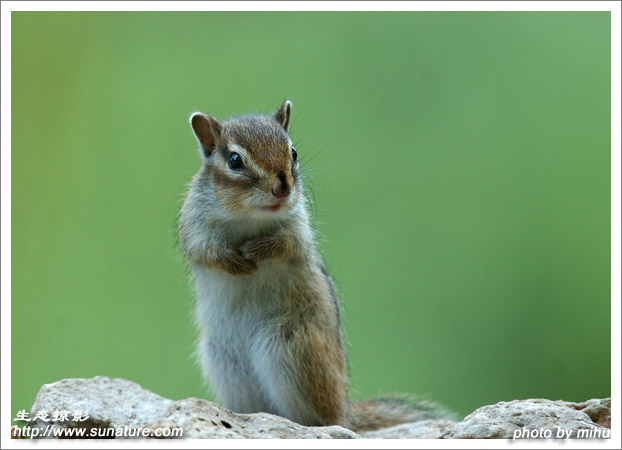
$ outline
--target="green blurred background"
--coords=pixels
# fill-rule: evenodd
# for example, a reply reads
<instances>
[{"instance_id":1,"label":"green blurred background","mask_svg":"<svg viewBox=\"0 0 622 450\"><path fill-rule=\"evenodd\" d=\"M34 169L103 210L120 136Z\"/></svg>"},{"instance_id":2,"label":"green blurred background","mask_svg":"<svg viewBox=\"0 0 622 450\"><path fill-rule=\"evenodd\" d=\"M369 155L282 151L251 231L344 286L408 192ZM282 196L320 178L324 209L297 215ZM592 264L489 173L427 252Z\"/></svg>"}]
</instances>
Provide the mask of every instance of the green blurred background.
<instances>
[{"instance_id":1,"label":"green blurred background","mask_svg":"<svg viewBox=\"0 0 622 450\"><path fill-rule=\"evenodd\" d=\"M187 116L197 108L219 117L251 111L274 111L286 97L294 101L292 133L316 200L313 211L327 264L339 285L351 367L352 398L360 399L380 393L405 392L426 395L465 415L481 405L518 398L540 397L578 401L610 394L610 13L48 13L12 12L12 414L30 408L40 385L64 378L102 375L127 378L168 398L209 397L194 359L193 299L186 268L175 242L175 222L185 186L200 164Z\"/></svg>"}]
</instances>

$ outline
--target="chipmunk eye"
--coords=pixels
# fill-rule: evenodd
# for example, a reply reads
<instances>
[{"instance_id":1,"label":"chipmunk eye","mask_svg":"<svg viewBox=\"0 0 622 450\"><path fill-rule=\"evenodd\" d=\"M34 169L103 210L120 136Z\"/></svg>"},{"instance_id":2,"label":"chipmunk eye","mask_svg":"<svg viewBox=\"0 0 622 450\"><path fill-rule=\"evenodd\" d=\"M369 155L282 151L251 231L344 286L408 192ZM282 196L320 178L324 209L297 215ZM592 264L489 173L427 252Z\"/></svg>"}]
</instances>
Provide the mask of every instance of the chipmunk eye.
<instances>
[{"instance_id":1,"label":"chipmunk eye","mask_svg":"<svg viewBox=\"0 0 622 450\"><path fill-rule=\"evenodd\" d=\"M297 162L297 152L295 148L295 147L292 146L292 153L293 161L296 162Z\"/></svg>"},{"instance_id":2,"label":"chipmunk eye","mask_svg":"<svg viewBox=\"0 0 622 450\"><path fill-rule=\"evenodd\" d=\"M241 156L237 153L234 152L230 155L228 164L230 169L235 170L240 170L244 169L244 165Z\"/></svg>"}]
</instances>

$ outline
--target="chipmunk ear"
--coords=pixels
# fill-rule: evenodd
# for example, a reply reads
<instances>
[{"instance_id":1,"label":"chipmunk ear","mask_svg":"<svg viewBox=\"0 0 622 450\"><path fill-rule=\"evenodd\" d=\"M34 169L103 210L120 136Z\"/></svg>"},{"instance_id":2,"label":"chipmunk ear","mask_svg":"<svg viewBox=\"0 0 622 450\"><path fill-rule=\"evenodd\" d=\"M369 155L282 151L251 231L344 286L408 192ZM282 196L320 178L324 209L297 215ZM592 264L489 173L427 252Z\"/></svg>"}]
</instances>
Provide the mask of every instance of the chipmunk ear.
<instances>
[{"instance_id":1,"label":"chipmunk ear","mask_svg":"<svg viewBox=\"0 0 622 450\"><path fill-rule=\"evenodd\" d=\"M190 123L197 139L201 145L205 158L209 157L218 144L220 138L221 128L221 124L214 118L206 114L200 112L196 112L190 116Z\"/></svg>"},{"instance_id":2,"label":"chipmunk ear","mask_svg":"<svg viewBox=\"0 0 622 450\"><path fill-rule=\"evenodd\" d=\"M287 132L289 131L291 111L292 109L292 101L286 100L277 111L274 116L274 118L283 128Z\"/></svg>"}]
</instances>

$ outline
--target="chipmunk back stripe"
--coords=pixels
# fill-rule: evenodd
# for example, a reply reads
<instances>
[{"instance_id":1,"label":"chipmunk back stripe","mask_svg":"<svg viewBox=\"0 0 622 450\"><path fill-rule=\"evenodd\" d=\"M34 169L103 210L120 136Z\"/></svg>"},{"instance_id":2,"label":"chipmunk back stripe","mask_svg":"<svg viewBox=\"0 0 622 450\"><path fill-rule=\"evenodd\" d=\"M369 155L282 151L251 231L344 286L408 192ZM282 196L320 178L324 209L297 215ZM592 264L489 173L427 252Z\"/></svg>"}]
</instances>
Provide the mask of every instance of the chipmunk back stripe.
<instances>
[{"instance_id":1,"label":"chipmunk back stripe","mask_svg":"<svg viewBox=\"0 0 622 450\"><path fill-rule=\"evenodd\" d=\"M320 263L319 265L320 269L328 284L330 296L337 315L337 322L340 327L341 321L341 308L336 294L335 289L334 283L332 278L328 272L324 264ZM341 340L341 328L339 329L339 337Z\"/></svg>"}]
</instances>

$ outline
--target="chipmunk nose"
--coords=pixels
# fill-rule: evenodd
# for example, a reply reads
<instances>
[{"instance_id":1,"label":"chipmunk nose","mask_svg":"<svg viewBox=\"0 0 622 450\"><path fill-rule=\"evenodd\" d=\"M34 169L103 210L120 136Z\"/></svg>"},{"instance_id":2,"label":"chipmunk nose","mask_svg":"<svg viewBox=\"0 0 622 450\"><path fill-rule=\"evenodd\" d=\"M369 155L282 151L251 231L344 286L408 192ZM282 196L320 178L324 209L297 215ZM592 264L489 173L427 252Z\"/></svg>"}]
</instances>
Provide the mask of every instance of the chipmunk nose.
<instances>
[{"instance_id":1,"label":"chipmunk nose","mask_svg":"<svg viewBox=\"0 0 622 450\"><path fill-rule=\"evenodd\" d=\"M280 184L279 187L275 188L273 186L272 190L272 194L276 197L279 198L283 198L288 196L291 192L291 188L287 185Z\"/></svg>"},{"instance_id":2,"label":"chipmunk nose","mask_svg":"<svg viewBox=\"0 0 622 450\"><path fill-rule=\"evenodd\" d=\"M272 187L272 194L277 198L283 198L287 197L290 193L291 189L284 174L280 172L279 177L280 182L277 187Z\"/></svg>"}]
</instances>

